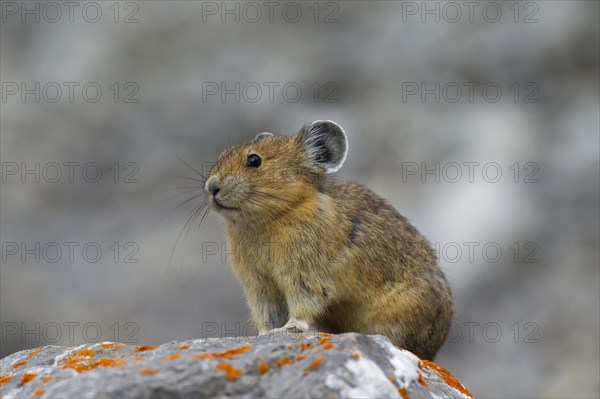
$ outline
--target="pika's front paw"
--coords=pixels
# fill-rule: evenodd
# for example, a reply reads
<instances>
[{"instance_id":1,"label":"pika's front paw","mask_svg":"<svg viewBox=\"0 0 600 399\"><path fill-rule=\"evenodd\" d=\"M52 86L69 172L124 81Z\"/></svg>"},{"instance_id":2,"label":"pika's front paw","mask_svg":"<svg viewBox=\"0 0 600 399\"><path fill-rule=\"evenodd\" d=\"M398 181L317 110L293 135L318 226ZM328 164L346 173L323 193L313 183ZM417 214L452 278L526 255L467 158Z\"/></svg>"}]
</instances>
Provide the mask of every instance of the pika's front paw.
<instances>
[{"instance_id":1,"label":"pika's front paw","mask_svg":"<svg viewBox=\"0 0 600 399\"><path fill-rule=\"evenodd\" d=\"M279 333L303 333L316 332L316 328L314 325L303 320L299 320L295 318L291 318L284 326L270 330L269 332L274 334Z\"/></svg>"}]
</instances>

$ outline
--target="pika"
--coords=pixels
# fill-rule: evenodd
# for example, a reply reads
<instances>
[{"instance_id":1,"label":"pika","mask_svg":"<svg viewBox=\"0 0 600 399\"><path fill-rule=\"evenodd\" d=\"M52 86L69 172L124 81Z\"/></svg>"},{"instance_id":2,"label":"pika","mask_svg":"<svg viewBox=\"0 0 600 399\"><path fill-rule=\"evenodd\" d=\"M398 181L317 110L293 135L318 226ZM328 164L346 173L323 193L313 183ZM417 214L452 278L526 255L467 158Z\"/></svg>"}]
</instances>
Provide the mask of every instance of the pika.
<instances>
[{"instance_id":1,"label":"pika","mask_svg":"<svg viewBox=\"0 0 600 399\"><path fill-rule=\"evenodd\" d=\"M232 267L243 287L253 322L259 327L259 335L271 331L307 332L312 329L332 333L351 332L386 335L395 345L411 351L423 359L433 359L447 336L453 315L451 291L444 274L437 264L435 253L427 239L421 234L385 200L364 186L351 181L335 181L330 175L339 170L346 158L348 150L347 137L342 127L331 121L316 121L303 127L296 134L289 136L261 133L250 142L224 150L210 171L204 186L209 206L227 220L227 240L232 256Z\"/></svg>"}]
</instances>

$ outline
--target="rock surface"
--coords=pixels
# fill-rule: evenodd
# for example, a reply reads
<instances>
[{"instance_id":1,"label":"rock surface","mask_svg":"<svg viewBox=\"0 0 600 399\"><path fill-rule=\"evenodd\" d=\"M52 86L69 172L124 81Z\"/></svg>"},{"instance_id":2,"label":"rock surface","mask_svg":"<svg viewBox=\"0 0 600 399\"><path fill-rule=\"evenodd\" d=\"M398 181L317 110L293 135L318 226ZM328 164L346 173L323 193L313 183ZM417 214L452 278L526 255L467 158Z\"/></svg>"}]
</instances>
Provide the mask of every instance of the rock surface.
<instances>
[{"instance_id":1,"label":"rock surface","mask_svg":"<svg viewBox=\"0 0 600 399\"><path fill-rule=\"evenodd\" d=\"M179 398L202 397L255 397L426 398L471 398L467 390L444 369L431 362L422 361L410 352L396 348L386 337L352 334L288 335L237 338L176 341L157 346L133 346L114 343L88 344L72 348L49 346L15 353L0 360L0 393L2 398Z\"/></svg>"}]
</instances>

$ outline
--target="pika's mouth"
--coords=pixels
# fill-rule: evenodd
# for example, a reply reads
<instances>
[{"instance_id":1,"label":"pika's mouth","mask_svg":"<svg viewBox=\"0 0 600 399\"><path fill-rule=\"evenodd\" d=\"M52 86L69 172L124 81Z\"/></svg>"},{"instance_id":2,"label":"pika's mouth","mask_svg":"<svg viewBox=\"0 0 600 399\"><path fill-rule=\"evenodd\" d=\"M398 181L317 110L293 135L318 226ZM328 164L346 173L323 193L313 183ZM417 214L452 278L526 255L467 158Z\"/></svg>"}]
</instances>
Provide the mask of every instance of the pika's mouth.
<instances>
[{"instance_id":1,"label":"pika's mouth","mask_svg":"<svg viewBox=\"0 0 600 399\"><path fill-rule=\"evenodd\" d=\"M211 196L210 199L211 204L215 207L217 211L223 211L221 210L227 211L231 211L238 210L237 208L225 206L221 203L213 196Z\"/></svg>"}]
</instances>

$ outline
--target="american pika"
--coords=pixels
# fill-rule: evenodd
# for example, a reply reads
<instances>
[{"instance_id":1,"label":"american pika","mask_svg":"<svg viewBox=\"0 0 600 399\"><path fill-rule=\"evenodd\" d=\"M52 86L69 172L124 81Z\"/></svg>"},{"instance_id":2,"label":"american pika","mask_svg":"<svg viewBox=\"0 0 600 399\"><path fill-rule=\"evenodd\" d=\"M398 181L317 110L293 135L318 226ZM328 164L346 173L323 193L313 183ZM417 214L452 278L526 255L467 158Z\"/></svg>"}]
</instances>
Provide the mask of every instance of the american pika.
<instances>
[{"instance_id":1,"label":"american pika","mask_svg":"<svg viewBox=\"0 0 600 399\"><path fill-rule=\"evenodd\" d=\"M244 289L253 320L262 335L272 329L304 333L312 329L333 333L352 332L386 335L396 345L409 350L424 359L432 359L446 339L453 314L451 291L429 242L385 200L362 185L347 181L334 181L328 176L340 169L347 155L347 137L342 127L331 121L314 121L290 137L263 132L250 142L224 150L211 170L204 186L210 207L226 218L228 246L233 255L232 266Z\"/></svg>"}]
</instances>

